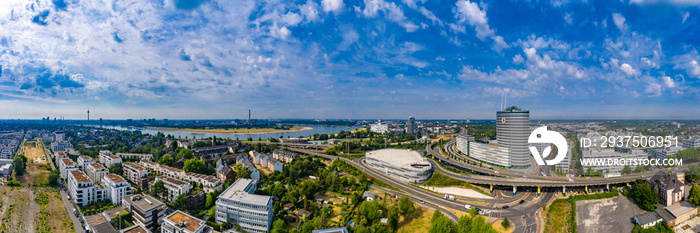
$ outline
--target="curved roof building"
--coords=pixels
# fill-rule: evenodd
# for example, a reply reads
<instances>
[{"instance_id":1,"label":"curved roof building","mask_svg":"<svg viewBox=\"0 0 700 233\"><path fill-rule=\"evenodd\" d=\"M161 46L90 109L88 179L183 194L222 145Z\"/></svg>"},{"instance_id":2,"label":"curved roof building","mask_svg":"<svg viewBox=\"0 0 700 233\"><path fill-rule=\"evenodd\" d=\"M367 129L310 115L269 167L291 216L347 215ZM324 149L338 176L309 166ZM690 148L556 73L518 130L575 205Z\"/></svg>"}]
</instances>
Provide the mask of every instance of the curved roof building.
<instances>
[{"instance_id":1,"label":"curved roof building","mask_svg":"<svg viewBox=\"0 0 700 233\"><path fill-rule=\"evenodd\" d=\"M381 149L383 150L367 151L365 157L366 163L370 166L386 174L403 181L413 183L422 183L428 180L432 174L432 166L428 160L415 151L404 149Z\"/></svg>"}]
</instances>

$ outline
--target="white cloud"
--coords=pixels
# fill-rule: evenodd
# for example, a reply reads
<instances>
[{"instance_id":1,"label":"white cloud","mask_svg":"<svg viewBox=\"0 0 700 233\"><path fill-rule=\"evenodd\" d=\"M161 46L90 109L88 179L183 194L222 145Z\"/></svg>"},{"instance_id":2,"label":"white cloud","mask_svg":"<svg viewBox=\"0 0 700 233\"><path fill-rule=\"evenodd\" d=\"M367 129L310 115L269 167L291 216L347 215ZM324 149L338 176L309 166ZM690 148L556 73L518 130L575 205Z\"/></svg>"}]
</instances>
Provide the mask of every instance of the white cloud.
<instances>
[{"instance_id":1,"label":"white cloud","mask_svg":"<svg viewBox=\"0 0 700 233\"><path fill-rule=\"evenodd\" d=\"M352 28L353 27L348 25L341 28L343 32L342 36L341 34L342 40L338 47L339 50L346 50L359 39L359 35L356 30Z\"/></svg>"},{"instance_id":2,"label":"white cloud","mask_svg":"<svg viewBox=\"0 0 700 233\"><path fill-rule=\"evenodd\" d=\"M647 93L649 97L653 97L660 96L661 94L661 85L660 85L656 83L649 83L646 88L645 91L645 93Z\"/></svg>"},{"instance_id":3,"label":"white cloud","mask_svg":"<svg viewBox=\"0 0 700 233\"><path fill-rule=\"evenodd\" d=\"M331 11L337 14L342 13L344 7L344 3L343 0L322 0L322 4L324 12L331 12Z\"/></svg>"},{"instance_id":4,"label":"white cloud","mask_svg":"<svg viewBox=\"0 0 700 233\"><path fill-rule=\"evenodd\" d=\"M421 6L418 11L433 22L433 24L437 24L441 26L443 26L443 22L436 16L430 11L426 9L427 8Z\"/></svg>"},{"instance_id":5,"label":"white cloud","mask_svg":"<svg viewBox=\"0 0 700 233\"><path fill-rule=\"evenodd\" d=\"M516 54L513 58L513 63L516 64L520 64L524 62L524 61L523 57L519 54Z\"/></svg>"},{"instance_id":6,"label":"white cloud","mask_svg":"<svg viewBox=\"0 0 700 233\"><path fill-rule=\"evenodd\" d=\"M306 4L305 4L300 7L300 11L308 22L313 22L319 20L320 18L318 14L318 6L315 1L311 0L307 0Z\"/></svg>"},{"instance_id":7,"label":"white cloud","mask_svg":"<svg viewBox=\"0 0 700 233\"><path fill-rule=\"evenodd\" d=\"M408 32L413 32L418 29L418 25L412 22L404 15L403 10L399 6L392 2L386 2L383 0L364 0L365 7L363 10L359 10L359 7L355 7L357 11L362 13L365 17L370 18L376 17L380 11L384 13L385 17L389 20L398 24L404 28Z\"/></svg>"},{"instance_id":8,"label":"white cloud","mask_svg":"<svg viewBox=\"0 0 700 233\"><path fill-rule=\"evenodd\" d=\"M682 19L682 23L685 23L688 18L690 15L690 14L691 13L687 12L685 14L684 12Z\"/></svg>"},{"instance_id":9,"label":"white cloud","mask_svg":"<svg viewBox=\"0 0 700 233\"><path fill-rule=\"evenodd\" d=\"M494 34L494 31L489 27L486 12L481 10L477 4L466 0L461 0L456 3L457 6L456 15L460 22L466 22L470 25L475 27L477 34L476 36L483 41L490 36Z\"/></svg>"},{"instance_id":10,"label":"white cloud","mask_svg":"<svg viewBox=\"0 0 700 233\"><path fill-rule=\"evenodd\" d=\"M621 70L629 77L634 77L640 75L640 72L637 70L636 70L630 65L626 63L622 63L624 64L620 65L620 70Z\"/></svg>"},{"instance_id":11,"label":"white cloud","mask_svg":"<svg viewBox=\"0 0 700 233\"><path fill-rule=\"evenodd\" d=\"M567 12L568 13L565 13L564 19L566 23L571 25L573 23L573 19L571 13Z\"/></svg>"},{"instance_id":12,"label":"white cloud","mask_svg":"<svg viewBox=\"0 0 700 233\"><path fill-rule=\"evenodd\" d=\"M485 9L483 10L475 3L473 3L467 0L461 0L456 2L455 17L461 23L467 23L475 28L476 33L476 37L483 41L485 41L488 37L494 40L493 50L500 53L503 49L511 47L504 41L503 36L497 36L494 30L491 29L489 25ZM455 30L454 26L452 29Z\"/></svg>"},{"instance_id":13,"label":"white cloud","mask_svg":"<svg viewBox=\"0 0 700 233\"><path fill-rule=\"evenodd\" d=\"M628 29L627 25L625 23L626 20L625 17L618 13L613 13L613 19L614 23L619 30L623 33L626 33Z\"/></svg>"},{"instance_id":14,"label":"white cloud","mask_svg":"<svg viewBox=\"0 0 700 233\"><path fill-rule=\"evenodd\" d=\"M674 81L671 77L667 76L662 76L662 79L666 87L671 88L677 87L676 86L676 85Z\"/></svg>"},{"instance_id":15,"label":"white cloud","mask_svg":"<svg viewBox=\"0 0 700 233\"><path fill-rule=\"evenodd\" d=\"M299 14L288 12L288 13L282 16L282 22L289 26L295 26L299 24L303 19Z\"/></svg>"}]
</instances>

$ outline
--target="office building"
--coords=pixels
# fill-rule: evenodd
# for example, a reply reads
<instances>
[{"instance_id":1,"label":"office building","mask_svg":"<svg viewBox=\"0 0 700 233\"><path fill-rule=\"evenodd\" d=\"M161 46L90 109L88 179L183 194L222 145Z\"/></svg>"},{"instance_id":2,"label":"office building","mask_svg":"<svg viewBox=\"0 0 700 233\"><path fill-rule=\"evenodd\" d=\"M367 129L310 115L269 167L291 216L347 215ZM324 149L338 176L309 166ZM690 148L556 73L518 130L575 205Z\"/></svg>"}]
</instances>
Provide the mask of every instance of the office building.
<instances>
[{"instance_id":1,"label":"office building","mask_svg":"<svg viewBox=\"0 0 700 233\"><path fill-rule=\"evenodd\" d=\"M161 226L161 233L207 233L212 232L212 228L206 225L205 221L194 217L188 214L178 210L163 218L163 222Z\"/></svg>"},{"instance_id":2,"label":"office building","mask_svg":"<svg viewBox=\"0 0 700 233\"><path fill-rule=\"evenodd\" d=\"M384 123L378 122L374 124L371 124L370 127L370 131L376 133L380 133L380 134L389 132L389 127L387 123Z\"/></svg>"},{"instance_id":3,"label":"office building","mask_svg":"<svg viewBox=\"0 0 700 233\"><path fill-rule=\"evenodd\" d=\"M102 179L102 184L106 190L106 199L112 200L112 203L119 205L124 197L132 195L132 190L131 186L127 183L125 179L118 175L114 174L106 174Z\"/></svg>"},{"instance_id":4,"label":"office building","mask_svg":"<svg viewBox=\"0 0 700 233\"><path fill-rule=\"evenodd\" d=\"M109 173L108 169L98 163L90 163L87 167L86 171L85 171L88 177L92 180L94 180L101 181L104 176Z\"/></svg>"},{"instance_id":5,"label":"office building","mask_svg":"<svg viewBox=\"0 0 700 233\"><path fill-rule=\"evenodd\" d=\"M149 173L145 168L139 165L132 163L124 163L123 166L124 176L125 174L126 179L133 183L137 184L137 183L140 177L141 178L146 177Z\"/></svg>"},{"instance_id":6,"label":"office building","mask_svg":"<svg viewBox=\"0 0 700 233\"><path fill-rule=\"evenodd\" d=\"M529 127L529 110L522 110L514 106L512 106L497 112L497 122L496 127L498 144L509 149L510 167L518 169L531 167L530 159L532 158L528 146L528 140L530 132Z\"/></svg>"},{"instance_id":7,"label":"office building","mask_svg":"<svg viewBox=\"0 0 700 233\"><path fill-rule=\"evenodd\" d=\"M135 224L142 226L147 229L152 231L161 225L163 218L165 215L165 211L167 208L165 204L153 197L148 195L135 194L130 196L124 197L122 201L122 204L126 210L132 213L132 217Z\"/></svg>"},{"instance_id":8,"label":"office building","mask_svg":"<svg viewBox=\"0 0 700 233\"><path fill-rule=\"evenodd\" d=\"M65 133L62 131L56 131L55 133L54 131L54 136L53 141L57 142L60 141L65 141Z\"/></svg>"},{"instance_id":9,"label":"office building","mask_svg":"<svg viewBox=\"0 0 700 233\"><path fill-rule=\"evenodd\" d=\"M694 137L696 138L687 139L683 141L683 148L696 148L700 147L700 137Z\"/></svg>"},{"instance_id":10,"label":"office building","mask_svg":"<svg viewBox=\"0 0 700 233\"><path fill-rule=\"evenodd\" d=\"M257 188L256 181L250 179L238 178L231 186L218 196L216 203L216 224L227 223L228 226L239 225L244 232L253 232L264 233L270 231L273 220L273 202L271 196L253 194Z\"/></svg>"},{"instance_id":11,"label":"office building","mask_svg":"<svg viewBox=\"0 0 700 233\"><path fill-rule=\"evenodd\" d=\"M366 152L365 161L371 167L379 171L405 182L413 183L415 182L422 183L428 180L432 174L432 167L430 162L416 151L401 149L384 149L380 150L370 151Z\"/></svg>"},{"instance_id":12,"label":"office building","mask_svg":"<svg viewBox=\"0 0 700 233\"><path fill-rule=\"evenodd\" d=\"M415 124L415 118L412 116L411 115L408 119L407 125L406 128L406 133L409 134L414 134Z\"/></svg>"}]
</instances>

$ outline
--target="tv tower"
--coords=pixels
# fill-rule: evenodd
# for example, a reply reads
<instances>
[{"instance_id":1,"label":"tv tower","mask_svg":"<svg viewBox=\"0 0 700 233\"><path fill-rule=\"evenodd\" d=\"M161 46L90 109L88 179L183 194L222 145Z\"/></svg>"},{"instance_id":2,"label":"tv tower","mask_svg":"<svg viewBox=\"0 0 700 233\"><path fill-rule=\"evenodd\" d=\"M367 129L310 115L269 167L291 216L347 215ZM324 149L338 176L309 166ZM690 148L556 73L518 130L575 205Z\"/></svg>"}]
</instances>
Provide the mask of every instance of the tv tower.
<instances>
[{"instance_id":1,"label":"tv tower","mask_svg":"<svg viewBox=\"0 0 700 233\"><path fill-rule=\"evenodd\" d=\"M87 121L89 121L89 116L90 112L88 108L87 113Z\"/></svg>"}]
</instances>

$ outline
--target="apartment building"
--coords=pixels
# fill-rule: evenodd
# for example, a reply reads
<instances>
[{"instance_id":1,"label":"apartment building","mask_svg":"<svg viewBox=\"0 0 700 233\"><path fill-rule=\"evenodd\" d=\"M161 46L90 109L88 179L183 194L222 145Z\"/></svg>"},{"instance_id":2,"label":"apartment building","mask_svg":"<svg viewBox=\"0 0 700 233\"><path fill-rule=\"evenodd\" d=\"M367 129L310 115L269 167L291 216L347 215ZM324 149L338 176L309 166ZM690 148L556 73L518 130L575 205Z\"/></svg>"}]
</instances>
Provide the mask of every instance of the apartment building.
<instances>
[{"instance_id":1,"label":"apartment building","mask_svg":"<svg viewBox=\"0 0 700 233\"><path fill-rule=\"evenodd\" d=\"M135 224L142 226L147 229L152 231L162 224L163 218L165 214L165 211L167 208L165 204L153 197L148 195L135 194L135 195L128 196L123 198L122 204L126 210L132 213L132 217Z\"/></svg>"},{"instance_id":2,"label":"apartment building","mask_svg":"<svg viewBox=\"0 0 700 233\"><path fill-rule=\"evenodd\" d=\"M79 170L75 169L68 172L68 191L70 195L73 199L76 204L83 206L95 201L100 201L104 200L105 196L105 189L100 186L95 184L85 173Z\"/></svg>"},{"instance_id":3,"label":"apartment building","mask_svg":"<svg viewBox=\"0 0 700 233\"><path fill-rule=\"evenodd\" d=\"M250 179L238 178L231 186L218 196L216 203L216 224L227 223L228 226L239 225L244 232L255 232L262 233L270 231L273 219L273 202L271 196L253 194L257 188L256 181Z\"/></svg>"},{"instance_id":4,"label":"apartment building","mask_svg":"<svg viewBox=\"0 0 700 233\"><path fill-rule=\"evenodd\" d=\"M272 157L276 159L285 163L291 163L294 159L299 158L299 155L296 153L286 151L278 149L275 149L273 152Z\"/></svg>"},{"instance_id":5,"label":"apartment building","mask_svg":"<svg viewBox=\"0 0 700 233\"><path fill-rule=\"evenodd\" d=\"M152 154L147 154L129 153L117 153L116 156L124 160L128 160L130 161L137 160L141 160L145 159L146 160L151 161L153 156Z\"/></svg>"},{"instance_id":6,"label":"apartment building","mask_svg":"<svg viewBox=\"0 0 700 233\"><path fill-rule=\"evenodd\" d=\"M267 168L271 170L272 171L279 171L280 173L283 172L283 163L278 160L272 157L270 157L268 161L268 163Z\"/></svg>"},{"instance_id":7,"label":"apartment building","mask_svg":"<svg viewBox=\"0 0 700 233\"><path fill-rule=\"evenodd\" d=\"M188 214L178 210L165 217L161 226L161 233L205 233L212 232L212 228L206 225L206 223L204 220L198 219Z\"/></svg>"},{"instance_id":8,"label":"apartment building","mask_svg":"<svg viewBox=\"0 0 700 233\"><path fill-rule=\"evenodd\" d=\"M131 186L127 183L125 179L118 175L114 174L106 174L102 179L102 184L106 189L106 198L110 200L114 203L119 205L124 197L132 195L132 190Z\"/></svg>"},{"instance_id":9,"label":"apartment building","mask_svg":"<svg viewBox=\"0 0 700 233\"><path fill-rule=\"evenodd\" d=\"M155 182L159 181L163 181L164 185L167 190L167 194L164 198L171 203L180 195L185 195L190 192L192 188L190 184L184 181L168 177L160 176L155 179L151 186L150 190L152 190L152 186Z\"/></svg>"},{"instance_id":10,"label":"apartment building","mask_svg":"<svg viewBox=\"0 0 700 233\"><path fill-rule=\"evenodd\" d=\"M256 182L260 180L260 172L255 165L251 162L249 158L243 154L242 153L243 156L236 156L237 163L241 163L243 167L246 167L251 173L251 178L256 181Z\"/></svg>"},{"instance_id":11,"label":"apartment building","mask_svg":"<svg viewBox=\"0 0 700 233\"><path fill-rule=\"evenodd\" d=\"M105 154L106 155L100 155L100 160L102 164L104 164L105 167L109 168L115 165L115 164L119 164L122 163L122 159L119 157L113 155L109 155Z\"/></svg>"},{"instance_id":12,"label":"apartment building","mask_svg":"<svg viewBox=\"0 0 700 233\"><path fill-rule=\"evenodd\" d=\"M56 142L52 142L50 147L54 152L59 151L64 151L69 149L73 149L73 148L72 144L66 141L58 141Z\"/></svg>"},{"instance_id":13,"label":"apartment building","mask_svg":"<svg viewBox=\"0 0 700 233\"><path fill-rule=\"evenodd\" d=\"M98 160L99 158L99 163L104 164L105 164L105 160L106 156L112 155L111 151L107 150L101 150L99 153Z\"/></svg>"},{"instance_id":14,"label":"apartment building","mask_svg":"<svg viewBox=\"0 0 700 233\"><path fill-rule=\"evenodd\" d=\"M124 163L123 166L124 174L127 180L131 182L136 184L140 178L146 177L149 173L145 168L137 164L131 163Z\"/></svg>"},{"instance_id":15,"label":"apartment building","mask_svg":"<svg viewBox=\"0 0 700 233\"><path fill-rule=\"evenodd\" d=\"M90 179L92 180L96 180L101 181L104 176L109 173L108 169L106 168L102 165L98 163L90 163L87 167L87 168L85 172Z\"/></svg>"},{"instance_id":16,"label":"apartment building","mask_svg":"<svg viewBox=\"0 0 700 233\"><path fill-rule=\"evenodd\" d=\"M156 171L156 170L160 165L154 162L148 161L149 160L144 160L142 159L139 163L139 165L149 170L150 171Z\"/></svg>"},{"instance_id":17,"label":"apartment building","mask_svg":"<svg viewBox=\"0 0 700 233\"><path fill-rule=\"evenodd\" d=\"M202 184L203 188L203 190L207 193L217 191L219 191L223 189L223 184L220 179L217 178L213 176L209 176L190 172L185 174L183 178L184 181L189 182L194 182L198 184Z\"/></svg>"},{"instance_id":18,"label":"apartment building","mask_svg":"<svg viewBox=\"0 0 700 233\"><path fill-rule=\"evenodd\" d=\"M75 170L79 170L76 163L70 159L66 157L59 160L59 168L60 174L62 179L67 179L69 171Z\"/></svg>"},{"instance_id":19,"label":"apartment building","mask_svg":"<svg viewBox=\"0 0 700 233\"><path fill-rule=\"evenodd\" d=\"M77 160L78 166L80 169L80 170L85 172L88 165L89 164L94 162L93 158L88 156L82 155L80 156L79 156Z\"/></svg>"}]
</instances>

